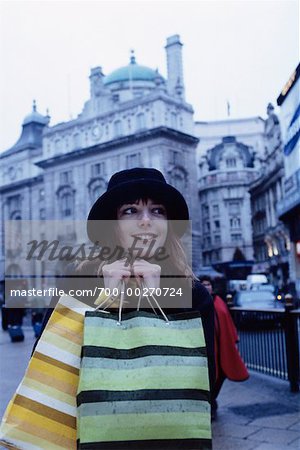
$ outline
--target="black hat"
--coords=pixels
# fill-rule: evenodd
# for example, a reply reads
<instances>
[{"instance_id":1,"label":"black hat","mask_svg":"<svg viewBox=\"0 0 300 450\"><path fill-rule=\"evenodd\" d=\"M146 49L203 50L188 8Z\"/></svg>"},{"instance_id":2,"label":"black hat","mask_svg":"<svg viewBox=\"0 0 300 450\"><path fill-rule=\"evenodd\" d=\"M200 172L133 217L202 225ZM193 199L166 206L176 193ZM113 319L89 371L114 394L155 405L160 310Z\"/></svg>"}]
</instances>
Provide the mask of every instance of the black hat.
<instances>
[{"instance_id":1,"label":"black hat","mask_svg":"<svg viewBox=\"0 0 300 450\"><path fill-rule=\"evenodd\" d=\"M134 168L115 173L109 181L107 191L99 197L93 205L89 213L87 221L87 232L89 237L92 242L101 242L98 224L92 221L107 220L117 220L117 207L130 198L134 200L138 198L151 198L161 201L166 208L168 219L178 221L174 223L174 230L178 236L182 236L187 228L187 222L189 219L189 213L187 204L184 198L180 192L172 186L167 183L162 173L156 169L152 168Z\"/></svg>"}]
</instances>

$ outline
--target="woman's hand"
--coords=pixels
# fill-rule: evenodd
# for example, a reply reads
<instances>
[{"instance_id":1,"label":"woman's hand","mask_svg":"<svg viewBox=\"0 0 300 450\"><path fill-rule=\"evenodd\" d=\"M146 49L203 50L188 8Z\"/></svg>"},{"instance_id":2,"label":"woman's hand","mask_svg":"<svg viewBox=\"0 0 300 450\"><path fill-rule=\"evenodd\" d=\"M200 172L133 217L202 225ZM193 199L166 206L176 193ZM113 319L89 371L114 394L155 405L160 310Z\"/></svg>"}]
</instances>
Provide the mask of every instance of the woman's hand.
<instances>
[{"instance_id":1,"label":"woman's hand","mask_svg":"<svg viewBox=\"0 0 300 450\"><path fill-rule=\"evenodd\" d=\"M145 260L141 259L138 259L133 262L132 267L132 273L136 278L139 284L142 278L147 288L156 288L160 287L160 283L161 267L156 264L152 264Z\"/></svg>"},{"instance_id":2,"label":"woman's hand","mask_svg":"<svg viewBox=\"0 0 300 450\"><path fill-rule=\"evenodd\" d=\"M131 273L131 268L128 264L127 258L122 260L118 260L110 264L107 264L102 267L102 272L104 279L104 284L105 288L107 288L112 292L114 288L117 288L123 279L126 283L130 279Z\"/></svg>"}]
</instances>

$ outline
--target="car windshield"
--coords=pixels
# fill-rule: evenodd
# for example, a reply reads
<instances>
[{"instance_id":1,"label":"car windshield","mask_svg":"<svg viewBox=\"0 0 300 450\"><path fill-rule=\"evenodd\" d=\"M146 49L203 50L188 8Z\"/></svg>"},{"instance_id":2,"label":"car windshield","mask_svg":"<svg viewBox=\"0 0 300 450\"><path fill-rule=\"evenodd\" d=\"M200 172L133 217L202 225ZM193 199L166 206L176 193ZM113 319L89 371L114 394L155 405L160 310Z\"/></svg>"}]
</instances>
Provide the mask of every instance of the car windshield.
<instances>
[{"instance_id":1,"label":"car windshield","mask_svg":"<svg viewBox=\"0 0 300 450\"><path fill-rule=\"evenodd\" d=\"M249 303L256 302L260 302L271 301L275 298L274 297L270 291L265 291L261 291L240 292L239 295L239 301L244 302L242 303L249 302Z\"/></svg>"}]
</instances>

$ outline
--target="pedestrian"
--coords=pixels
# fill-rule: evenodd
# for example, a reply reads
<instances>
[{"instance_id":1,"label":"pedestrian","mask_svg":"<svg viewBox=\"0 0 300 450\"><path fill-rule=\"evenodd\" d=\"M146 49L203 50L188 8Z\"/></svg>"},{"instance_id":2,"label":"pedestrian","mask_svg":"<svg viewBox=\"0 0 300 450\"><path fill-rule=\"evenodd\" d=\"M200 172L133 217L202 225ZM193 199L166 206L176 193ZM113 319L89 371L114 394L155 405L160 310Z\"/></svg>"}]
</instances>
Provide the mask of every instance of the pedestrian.
<instances>
[{"instance_id":1,"label":"pedestrian","mask_svg":"<svg viewBox=\"0 0 300 450\"><path fill-rule=\"evenodd\" d=\"M216 295L213 290L213 286L211 278L208 276L202 276L201 279L202 284L207 290L213 299L215 314L215 334L214 338L215 346L215 354L216 376L215 384L212 393L212 420L216 419L218 406L217 399L223 384L226 378L232 381L246 381L249 377L249 373L241 357L237 348L238 336L236 328L234 324L227 306L220 296Z\"/></svg>"},{"instance_id":2,"label":"pedestrian","mask_svg":"<svg viewBox=\"0 0 300 450\"><path fill-rule=\"evenodd\" d=\"M85 330L82 345L82 359L77 396L78 413L77 420L78 448L155 448L191 448L211 449L210 410L206 404L213 386L215 373L214 340L214 311L211 297L193 273L180 241L187 228L189 213L185 199L179 191L167 183L161 172L151 168L135 168L116 173L110 179L106 192L99 197L90 210L87 223L87 231L90 241L108 250L109 256L82 262L67 274L73 279L64 287L67 294L70 287L96 286L104 289L100 295L87 302L101 311L86 311L84 326ZM51 343L56 343L63 332L62 327L58 327L61 317L55 309L53 320L49 310L43 324L45 329L40 338L43 345L37 344L37 351L49 351ZM77 322L68 326L78 330L79 315L77 311L69 316ZM176 291L177 297L168 296L164 298L161 293L164 289ZM50 364L49 354L39 357L38 368L44 361ZM47 330L47 320L56 327L55 336ZM153 336L155 343L146 345L139 344L149 337ZM138 288L146 295L129 295L129 287L133 293ZM196 374L192 382L198 388L190 388L190 373ZM96 373L106 371L110 376L98 377ZM51 367L59 367L63 364L58 360ZM183 346L179 342L187 338L187 345ZM152 309L161 316L159 321L153 313ZM142 332L137 343L133 337ZM57 434L64 431L56 427ZM151 320L155 321L153 326L149 328ZM44 333L48 341L43 343ZM99 320L103 325L97 328ZM149 366L151 375L147 378ZM148 440L156 440L152 445ZM120 326L112 329L115 323ZM68 421L72 424L69 412ZM136 312L138 302L140 311ZM201 328L195 329L202 322ZM49 440L54 437L47 435Z\"/></svg>"}]
</instances>

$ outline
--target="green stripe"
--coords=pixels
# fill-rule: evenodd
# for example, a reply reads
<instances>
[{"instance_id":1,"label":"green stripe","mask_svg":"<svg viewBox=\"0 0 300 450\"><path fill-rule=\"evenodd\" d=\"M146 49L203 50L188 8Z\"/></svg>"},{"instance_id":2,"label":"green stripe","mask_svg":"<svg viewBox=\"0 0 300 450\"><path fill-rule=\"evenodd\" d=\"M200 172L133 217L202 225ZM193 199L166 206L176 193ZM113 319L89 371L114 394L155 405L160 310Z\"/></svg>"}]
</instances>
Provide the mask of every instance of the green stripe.
<instances>
[{"instance_id":1,"label":"green stripe","mask_svg":"<svg viewBox=\"0 0 300 450\"><path fill-rule=\"evenodd\" d=\"M110 402L102 402L88 403L80 405L78 409L78 417L103 415L136 414L167 413L173 413L178 412L182 413L201 412L210 414L210 406L208 402L199 400L181 400L177 399L175 400L146 400L132 401Z\"/></svg>"},{"instance_id":2,"label":"green stripe","mask_svg":"<svg viewBox=\"0 0 300 450\"><path fill-rule=\"evenodd\" d=\"M115 441L131 440L172 439L211 438L210 421L210 415L207 413L196 413L192 413L140 414L125 414L108 416L84 417L79 420L79 429L80 443L88 442Z\"/></svg>"},{"instance_id":3,"label":"green stripe","mask_svg":"<svg viewBox=\"0 0 300 450\"><path fill-rule=\"evenodd\" d=\"M118 371L106 369L88 369L82 368L79 385L78 392L88 390L98 390L96 389L118 391L148 389L209 389L208 372L206 367L194 367L190 366L184 367L150 367L128 370L122 370Z\"/></svg>"},{"instance_id":4,"label":"green stripe","mask_svg":"<svg viewBox=\"0 0 300 450\"><path fill-rule=\"evenodd\" d=\"M126 330L121 326L115 326L111 328L87 327L85 325L84 336L84 345L90 345L122 349L127 349L149 345L166 345L192 348L205 346L204 334L202 329L180 330L172 328L171 322L170 325L158 330L159 329L148 327L135 328Z\"/></svg>"},{"instance_id":5,"label":"green stripe","mask_svg":"<svg viewBox=\"0 0 300 450\"><path fill-rule=\"evenodd\" d=\"M132 359L117 359L103 358L87 357L83 357L82 365L85 369L90 368L99 368L117 370L125 370L129 369L156 366L162 366L166 367L171 366L178 366L176 367L185 366L190 366L207 367L207 358L199 356L195 357L158 355L152 355L150 356L143 357Z\"/></svg>"},{"instance_id":6,"label":"green stripe","mask_svg":"<svg viewBox=\"0 0 300 450\"><path fill-rule=\"evenodd\" d=\"M166 324L165 320L155 318L143 317L136 317L129 320L122 321L122 325L123 329L131 329L137 327L144 327L165 328ZM188 320L180 320L169 323L173 329L187 329L202 328L202 323L201 318L195 318ZM88 326L109 327L116 327L116 320L111 318L108 315L106 318L100 317L86 317L85 322Z\"/></svg>"}]
</instances>

